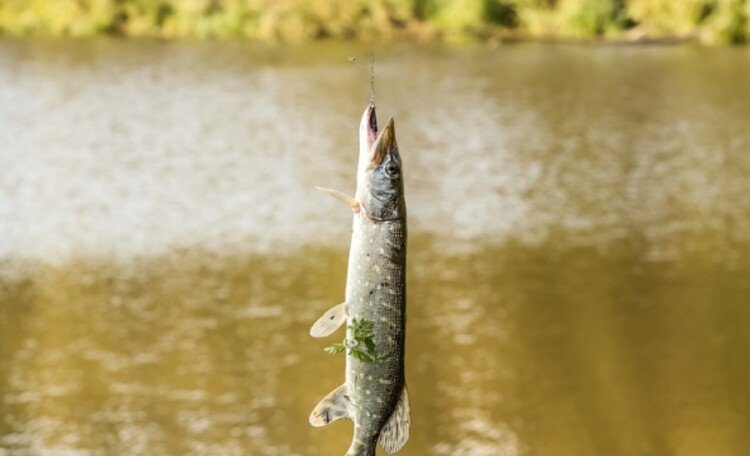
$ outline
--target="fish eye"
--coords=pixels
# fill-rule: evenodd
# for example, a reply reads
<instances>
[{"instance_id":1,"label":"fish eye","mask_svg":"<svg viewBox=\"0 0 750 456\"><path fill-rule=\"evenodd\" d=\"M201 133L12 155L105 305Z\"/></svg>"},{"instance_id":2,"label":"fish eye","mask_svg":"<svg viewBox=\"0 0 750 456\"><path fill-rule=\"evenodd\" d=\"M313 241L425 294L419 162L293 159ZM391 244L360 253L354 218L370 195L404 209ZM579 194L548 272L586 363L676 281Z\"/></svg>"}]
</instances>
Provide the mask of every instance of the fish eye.
<instances>
[{"instance_id":1,"label":"fish eye","mask_svg":"<svg viewBox=\"0 0 750 456\"><path fill-rule=\"evenodd\" d=\"M398 165L391 160L385 166L385 170L388 175L391 176L398 174Z\"/></svg>"}]
</instances>

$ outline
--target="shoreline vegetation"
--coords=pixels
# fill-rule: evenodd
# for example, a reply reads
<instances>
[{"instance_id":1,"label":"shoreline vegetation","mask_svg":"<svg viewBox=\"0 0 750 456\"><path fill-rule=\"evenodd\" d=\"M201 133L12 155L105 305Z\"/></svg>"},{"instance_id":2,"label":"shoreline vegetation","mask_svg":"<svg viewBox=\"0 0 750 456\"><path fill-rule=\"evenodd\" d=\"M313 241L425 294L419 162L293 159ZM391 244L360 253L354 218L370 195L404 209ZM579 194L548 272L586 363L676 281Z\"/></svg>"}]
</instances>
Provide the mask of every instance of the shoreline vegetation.
<instances>
[{"instance_id":1,"label":"shoreline vegetation","mask_svg":"<svg viewBox=\"0 0 750 456\"><path fill-rule=\"evenodd\" d=\"M79 37L102 36L219 39L242 38L266 42L296 42L327 39L366 40L374 37L381 40L448 41L514 41L519 40L649 42L694 42L704 44L747 44L750 39L750 0L53 0L0 0L0 36L62 36Z\"/></svg>"}]
</instances>

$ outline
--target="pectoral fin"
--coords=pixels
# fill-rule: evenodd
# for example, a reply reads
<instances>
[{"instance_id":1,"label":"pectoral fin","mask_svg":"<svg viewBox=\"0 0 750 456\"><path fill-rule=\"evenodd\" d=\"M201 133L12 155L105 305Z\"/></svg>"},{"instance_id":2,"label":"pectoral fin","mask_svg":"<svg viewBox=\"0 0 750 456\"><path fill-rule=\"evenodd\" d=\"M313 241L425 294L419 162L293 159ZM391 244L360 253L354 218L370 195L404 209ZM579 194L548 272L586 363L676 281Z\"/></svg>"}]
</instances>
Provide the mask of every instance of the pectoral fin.
<instances>
[{"instance_id":1,"label":"pectoral fin","mask_svg":"<svg viewBox=\"0 0 750 456\"><path fill-rule=\"evenodd\" d=\"M322 427L334 421L345 418L350 418L348 407L349 403L347 396L347 390L346 383L337 388L319 402L313 410L309 418L309 423L315 427Z\"/></svg>"},{"instance_id":2,"label":"pectoral fin","mask_svg":"<svg viewBox=\"0 0 750 456\"><path fill-rule=\"evenodd\" d=\"M341 326L346 320L346 303L342 303L333 307L324 313L313 325L310 330L310 336L319 338L327 336L331 334Z\"/></svg>"},{"instance_id":3,"label":"pectoral fin","mask_svg":"<svg viewBox=\"0 0 750 456\"><path fill-rule=\"evenodd\" d=\"M400 450L405 444L409 438L410 434L410 407L406 385L404 385L398 405L382 430L378 441L387 453L394 453Z\"/></svg>"},{"instance_id":4,"label":"pectoral fin","mask_svg":"<svg viewBox=\"0 0 750 456\"><path fill-rule=\"evenodd\" d=\"M319 187L314 187L317 189L324 192L345 203L351 207L354 212L359 212L360 208L360 204L357 199L342 192L337 190L327 188Z\"/></svg>"}]
</instances>

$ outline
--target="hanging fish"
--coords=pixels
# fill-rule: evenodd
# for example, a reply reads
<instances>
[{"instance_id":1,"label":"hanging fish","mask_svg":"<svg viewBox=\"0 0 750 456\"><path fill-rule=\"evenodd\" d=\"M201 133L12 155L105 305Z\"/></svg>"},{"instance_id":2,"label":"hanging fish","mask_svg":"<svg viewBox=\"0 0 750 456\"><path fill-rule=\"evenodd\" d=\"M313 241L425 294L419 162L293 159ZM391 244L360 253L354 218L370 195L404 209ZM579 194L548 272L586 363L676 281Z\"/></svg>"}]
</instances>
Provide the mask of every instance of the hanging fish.
<instances>
[{"instance_id":1,"label":"hanging fish","mask_svg":"<svg viewBox=\"0 0 750 456\"><path fill-rule=\"evenodd\" d=\"M410 410L404 370L406 307L406 216L401 159L396 141L394 123L392 117L382 131L378 132L375 106L372 98L361 119L359 139L360 146L355 197L331 189L320 189L349 204L353 211L353 225L347 277L345 302L331 308L311 327L310 334L314 337L326 337L346 323L346 335L343 342L330 347L329 352L346 352L346 381L323 399L313 410L309 419L311 425L318 427L343 418L354 421L354 435L346 456L374 456L377 442L389 453L397 452L405 445L410 433Z\"/></svg>"}]
</instances>

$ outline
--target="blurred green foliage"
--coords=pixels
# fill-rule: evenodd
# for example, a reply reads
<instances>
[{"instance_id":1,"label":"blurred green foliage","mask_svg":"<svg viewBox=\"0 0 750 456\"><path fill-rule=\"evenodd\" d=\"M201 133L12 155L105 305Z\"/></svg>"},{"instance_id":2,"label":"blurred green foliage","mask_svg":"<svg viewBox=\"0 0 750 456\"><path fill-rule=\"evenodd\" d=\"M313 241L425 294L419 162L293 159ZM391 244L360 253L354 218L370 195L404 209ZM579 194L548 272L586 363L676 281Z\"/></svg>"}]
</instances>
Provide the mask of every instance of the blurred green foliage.
<instances>
[{"instance_id":1,"label":"blurred green foliage","mask_svg":"<svg viewBox=\"0 0 750 456\"><path fill-rule=\"evenodd\" d=\"M105 34L128 36L223 38L241 37L267 41L299 41L328 38L347 39L365 39L372 35L387 39L404 37L422 39L524 38L688 39L708 43L746 43L750 35L750 0L0 0L0 33L10 35L87 36Z\"/></svg>"}]
</instances>

